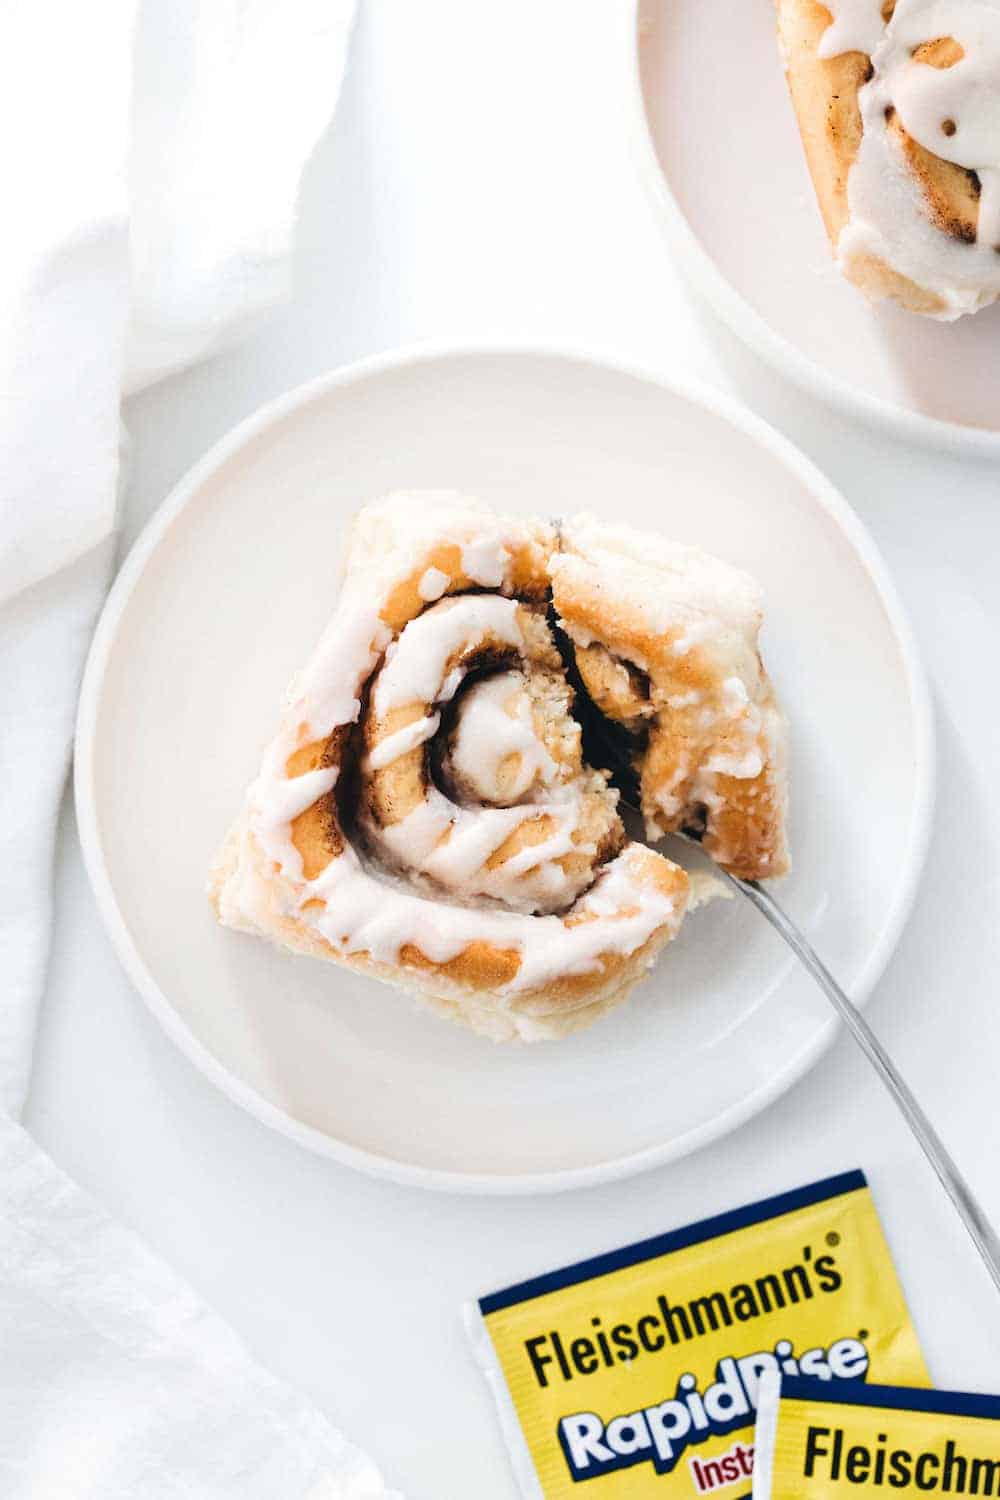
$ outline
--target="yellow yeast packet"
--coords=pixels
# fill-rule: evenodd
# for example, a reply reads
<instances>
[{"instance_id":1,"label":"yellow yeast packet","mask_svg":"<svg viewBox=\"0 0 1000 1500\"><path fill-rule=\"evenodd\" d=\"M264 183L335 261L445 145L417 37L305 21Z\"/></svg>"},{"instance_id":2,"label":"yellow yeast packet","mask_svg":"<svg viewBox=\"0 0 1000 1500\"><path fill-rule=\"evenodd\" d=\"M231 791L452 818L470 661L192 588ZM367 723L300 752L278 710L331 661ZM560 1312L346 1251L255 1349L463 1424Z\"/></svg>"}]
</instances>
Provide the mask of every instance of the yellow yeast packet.
<instances>
[{"instance_id":1,"label":"yellow yeast packet","mask_svg":"<svg viewBox=\"0 0 1000 1500\"><path fill-rule=\"evenodd\" d=\"M621 1249L483 1297L465 1311L475 1351L495 1394L509 1450L524 1494L535 1500L581 1495L581 1483L594 1500L620 1496L683 1500L719 1491L725 1500L742 1500L751 1493L754 1416L760 1379L765 1373L816 1376L833 1387L866 1381L930 1383L906 1305L864 1176L856 1170Z\"/></svg>"},{"instance_id":2,"label":"yellow yeast packet","mask_svg":"<svg viewBox=\"0 0 1000 1500\"><path fill-rule=\"evenodd\" d=\"M851 1384L837 1388L808 1380L771 1377L762 1385L757 1426L757 1454L753 1484L753 1500L863 1500L890 1491L902 1497L931 1494L1000 1497L1000 1397Z\"/></svg>"}]
</instances>

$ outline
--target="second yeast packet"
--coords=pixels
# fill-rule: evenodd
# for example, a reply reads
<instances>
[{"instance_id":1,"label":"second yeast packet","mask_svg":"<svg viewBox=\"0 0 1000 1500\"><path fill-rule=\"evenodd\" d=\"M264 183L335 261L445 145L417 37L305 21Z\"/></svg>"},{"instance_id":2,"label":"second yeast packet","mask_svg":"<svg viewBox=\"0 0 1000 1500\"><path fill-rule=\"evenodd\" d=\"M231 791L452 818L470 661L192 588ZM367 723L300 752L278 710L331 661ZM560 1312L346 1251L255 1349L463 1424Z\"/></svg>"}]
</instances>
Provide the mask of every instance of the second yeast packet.
<instances>
[{"instance_id":1,"label":"second yeast packet","mask_svg":"<svg viewBox=\"0 0 1000 1500\"><path fill-rule=\"evenodd\" d=\"M986 1395L855 1384L840 1388L809 1380L767 1376L762 1383L757 1423L753 1500L844 1500L888 1487L907 1500L935 1490L952 1496L1000 1496L1000 1398Z\"/></svg>"},{"instance_id":2,"label":"second yeast packet","mask_svg":"<svg viewBox=\"0 0 1000 1500\"><path fill-rule=\"evenodd\" d=\"M624 1496L679 1500L724 1490L726 1500L742 1500L751 1490L755 1409L762 1375L808 1375L833 1387L867 1381L922 1386L930 1383L906 1304L863 1173L847 1173L547 1274L479 1299L466 1310L476 1356L491 1383L522 1491L536 1500L579 1495L582 1482L596 1499Z\"/></svg>"}]
</instances>

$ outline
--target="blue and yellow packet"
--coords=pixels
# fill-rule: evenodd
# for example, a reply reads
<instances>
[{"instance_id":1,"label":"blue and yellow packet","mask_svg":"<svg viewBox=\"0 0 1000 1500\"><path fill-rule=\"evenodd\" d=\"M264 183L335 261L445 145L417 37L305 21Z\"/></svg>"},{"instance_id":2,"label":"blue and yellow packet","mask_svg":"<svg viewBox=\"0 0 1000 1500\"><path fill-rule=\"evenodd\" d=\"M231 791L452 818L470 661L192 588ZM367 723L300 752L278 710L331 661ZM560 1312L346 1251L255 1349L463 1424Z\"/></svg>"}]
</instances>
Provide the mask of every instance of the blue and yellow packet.
<instances>
[{"instance_id":1,"label":"blue and yellow packet","mask_svg":"<svg viewBox=\"0 0 1000 1500\"><path fill-rule=\"evenodd\" d=\"M830 1386L813 1380L772 1377L761 1383L752 1500L873 1500L888 1493L917 1500L926 1495L1000 1497L1000 1397L867 1385Z\"/></svg>"},{"instance_id":2,"label":"blue and yellow packet","mask_svg":"<svg viewBox=\"0 0 1000 1500\"><path fill-rule=\"evenodd\" d=\"M540 1500L580 1495L580 1483L595 1500L620 1496L681 1500L704 1494L701 1463L711 1460L725 1477L725 1500L741 1500L750 1495L755 1404L763 1374L810 1374L836 1385L866 1380L929 1384L914 1329L864 1175L858 1171L838 1176L550 1273L480 1299L465 1310L475 1353L494 1391L507 1443L524 1495Z\"/></svg>"}]
</instances>

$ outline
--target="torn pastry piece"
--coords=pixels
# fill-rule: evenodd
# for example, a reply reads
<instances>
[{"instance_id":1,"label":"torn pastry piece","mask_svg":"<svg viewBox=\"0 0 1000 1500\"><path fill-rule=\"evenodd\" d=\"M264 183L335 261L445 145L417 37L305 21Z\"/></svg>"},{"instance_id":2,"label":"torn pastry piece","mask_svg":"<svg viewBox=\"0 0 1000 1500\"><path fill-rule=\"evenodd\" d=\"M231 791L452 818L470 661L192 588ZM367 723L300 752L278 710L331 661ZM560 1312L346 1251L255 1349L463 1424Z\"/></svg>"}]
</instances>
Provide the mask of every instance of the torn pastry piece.
<instances>
[{"instance_id":1,"label":"torn pastry piece","mask_svg":"<svg viewBox=\"0 0 1000 1500\"><path fill-rule=\"evenodd\" d=\"M696 832L715 861L742 879L762 879L782 875L789 867L786 833L786 727L757 648L763 607L759 589L749 576L698 550L582 515L562 525L559 554L552 559L553 601L559 622L574 645L577 669L594 704L629 735L648 837L684 830Z\"/></svg>"},{"instance_id":2,"label":"torn pastry piece","mask_svg":"<svg viewBox=\"0 0 1000 1500\"><path fill-rule=\"evenodd\" d=\"M625 837L608 775L583 761L573 698L547 615L556 534L548 523L500 516L461 496L423 493L391 497L360 512L347 555L342 590L331 624L293 689L283 720L212 874L211 895L221 922L410 989L439 1011L498 1039L558 1036L583 1025L625 998L681 924L688 898L688 877L677 865Z\"/></svg>"},{"instance_id":3,"label":"torn pastry piece","mask_svg":"<svg viewBox=\"0 0 1000 1500\"><path fill-rule=\"evenodd\" d=\"M872 300L889 297L911 310L947 321L980 309L1000 296L1000 0L815 0L777 0L780 39L790 90L815 190L838 265Z\"/></svg>"}]
</instances>

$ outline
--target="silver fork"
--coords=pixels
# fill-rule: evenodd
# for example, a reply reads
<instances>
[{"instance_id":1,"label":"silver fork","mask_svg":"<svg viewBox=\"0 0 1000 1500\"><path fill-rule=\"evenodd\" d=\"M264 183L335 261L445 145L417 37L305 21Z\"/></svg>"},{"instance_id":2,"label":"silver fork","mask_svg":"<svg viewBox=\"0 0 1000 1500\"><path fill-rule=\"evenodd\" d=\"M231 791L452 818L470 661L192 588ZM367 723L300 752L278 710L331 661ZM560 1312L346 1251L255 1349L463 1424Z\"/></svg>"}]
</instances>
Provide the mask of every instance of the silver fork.
<instances>
[{"instance_id":1,"label":"silver fork","mask_svg":"<svg viewBox=\"0 0 1000 1500\"><path fill-rule=\"evenodd\" d=\"M964 1224L994 1283L1000 1291L1000 1239L951 1155L912 1092L865 1018L839 985L801 931L770 893L760 882L742 880L711 861L713 872L756 907L791 949L826 996L881 1079L897 1105ZM697 837L679 833L684 842L702 848Z\"/></svg>"},{"instance_id":2,"label":"silver fork","mask_svg":"<svg viewBox=\"0 0 1000 1500\"><path fill-rule=\"evenodd\" d=\"M719 878L754 905L789 947L821 989L888 1090L962 1220L995 1286L1000 1290L1000 1239L939 1135L871 1027L813 949L804 935L767 889L758 882L739 879L711 860L693 831L671 835L699 849ZM554 621L568 676L576 692L576 716L581 724L588 761L607 767L624 805L641 817L638 805L638 783L631 757L616 738L604 716L594 708L576 667L574 651ZM587 752L588 740L596 754Z\"/></svg>"}]
</instances>

